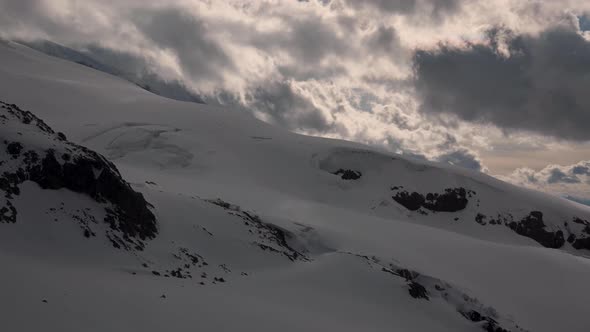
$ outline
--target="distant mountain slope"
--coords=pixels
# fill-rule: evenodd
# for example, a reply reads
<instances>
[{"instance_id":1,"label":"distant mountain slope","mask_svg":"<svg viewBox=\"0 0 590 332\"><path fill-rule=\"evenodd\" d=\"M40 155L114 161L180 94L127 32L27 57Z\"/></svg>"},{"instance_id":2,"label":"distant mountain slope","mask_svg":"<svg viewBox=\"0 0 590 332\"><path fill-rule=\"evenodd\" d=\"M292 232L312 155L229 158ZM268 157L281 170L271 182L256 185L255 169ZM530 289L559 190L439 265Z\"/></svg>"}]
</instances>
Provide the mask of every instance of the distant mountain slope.
<instances>
[{"instance_id":1,"label":"distant mountain slope","mask_svg":"<svg viewBox=\"0 0 590 332\"><path fill-rule=\"evenodd\" d=\"M0 210L0 222L10 224L3 227L3 232L21 238L33 229L34 235L43 236L47 231L46 223L68 223L80 226L80 235L73 238L65 230L54 227L50 232L61 242L71 243L82 236L92 238L103 232L114 248L136 251L127 263L132 276L149 274L155 278L189 280L194 287L234 282L238 272L240 277L257 276L252 269L260 264L266 265L283 260L308 263L315 259L314 248L304 241L312 228L306 227L303 236L271 224L252 212L219 199L201 200L200 207L192 208L196 218L208 217L203 202L217 208L217 222L206 227L197 223L191 223L195 243L182 245L182 236L170 236L153 247L145 240L154 240L157 233L155 217L148 208L148 203L122 179L115 166L99 155L81 146L68 142L64 134L55 132L39 118L15 105L0 101L0 138L7 153L0 161L0 190L5 197ZM452 322L463 316L465 320L461 325L469 326L467 321L488 331L521 331L510 319L501 316L498 311L484 305L453 287L450 283L417 273L380 259L350 252L342 252L326 249L334 254L350 257L355 264L363 263L393 279L395 286L408 291L407 295L400 294L399 303L412 302L412 298L423 301L436 301L431 310L437 309L440 321ZM105 257L116 256L106 245L99 249ZM44 243L15 242L13 237L11 242L17 246L37 246ZM49 196L53 203L35 204L35 200ZM41 283L49 272L41 270L35 272ZM235 257L248 259L237 266L241 271L232 271L236 267ZM28 209L46 215L31 219ZM212 247L218 249L211 255L204 256L198 252L210 251ZM48 305L55 300L44 297L37 300ZM78 243L71 249L79 250L90 249ZM26 229L9 229L23 222ZM52 252L54 248L46 243L45 251ZM174 229L172 233L179 234L187 230ZM61 254L60 260L68 260L68 254ZM80 200L74 193L91 199ZM242 235L227 235L241 230ZM58 330L61 323L48 329ZM167 299L166 294L162 294L159 299ZM158 185L148 180L147 185ZM20 327L9 325L13 330ZM64 189L72 193L59 192ZM110 278L124 278L116 275ZM214 268L208 268L214 262Z\"/></svg>"},{"instance_id":2,"label":"distant mountain slope","mask_svg":"<svg viewBox=\"0 0 590 332\"><path fill-rule=\"evenodd\" d=\"M43 53L59 58L76 63L116 76L120 77L136 84L146 90L161 96L181 101L204 103L203 99L196 94L192 92L181 83L177 81L167 81L163 80L153 73L149 72L147 66L138 68L136 65L144 63L140 59L134 58L132 55L117 53L113 51L98 47L90 47L83 51L78 51L50 41L42 40L38 41L20 41L20 43ZM137 64L131 68L126 65L132 63Z\"/></svg>"},{"instance_id":3,"label":"distant mountain slope","mask_svg":"<svg viewBox=\"0 0 590 332\"><path fill-rule=\"evenodd\" d=\"M90 195L66 189L49 189L30 179L19 182L19 194L9 199L18 213L17 223L0 223L0 253L3 325L11 330L128 330L159 331L173 328L181 330L336 331L585 331L590 323L586 308L590 271L586 241L590 209L563 199L512 186L480 173L441 164L417 161L350 142L297 135L263 123L239 111L162 98L108 74L47 56L17 43L0 45L0 98L10 110L31 111L51 129L63 133L71 143L61 140L59 135L20 130L12 123L0 127L6 137L4 167L24 163L30 140L47 151L54 143L58 162L70 144L84 146L109 160L133 189L143 195L157 221L157 235L146 240L141 250L121 250L101 235L111 227L102 218L105 208ZM85 237L77 218L85 212L102 217L89 224L96 236ZM9 144L19 141L23 149Z\"/></svg>"},{"instance_id":4,"label":"distant mountain slope","mask_svg":"<svg viewBox=\"0 0 590 332\"><path fill-rule=\"evenodd\" d=\"M331 174L339 175L347 182L351 193L357 191L359 198L374 193L382 193L374 198L379 201L371 208L379 215L385 217L402 214L413 220L437 227L447 227L458 230L466 223L479 225L478 233L485 233L488 228L504 228L499 230L509 236L510 231L533 240L547 248L569 248L590 250L590 214L587 210L561 200L515 187L483 175L433 164L429 165L410 162L399 157L394 157L364 149L348 149L340 148L316 158L320 168ZM346 174L356 174L355 178L347 178ZM371 193L361 194L369 189ZM466 228L460 231L469 233Z\"/></svg>"}]
</instances>

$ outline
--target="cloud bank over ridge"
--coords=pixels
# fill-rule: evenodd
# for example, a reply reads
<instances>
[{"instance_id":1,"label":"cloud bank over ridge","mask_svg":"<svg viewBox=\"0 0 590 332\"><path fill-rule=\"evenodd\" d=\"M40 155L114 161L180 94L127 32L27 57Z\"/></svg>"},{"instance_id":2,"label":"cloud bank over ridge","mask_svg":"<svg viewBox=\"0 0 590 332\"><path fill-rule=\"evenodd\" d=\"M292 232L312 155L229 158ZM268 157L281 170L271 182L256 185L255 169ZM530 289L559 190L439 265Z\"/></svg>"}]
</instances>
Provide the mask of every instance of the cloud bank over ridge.
<instances>
[{"instance_id":1,"label":"cloud bank over ridge","mask_svg":"<svg viewBox=\"0 0 590 332\"><path fill-rule=\"evenodd\" d=\"M590 98L585 91L590 79L590 35L588 24L590 4L578 1L462 0L363 1L341 0L279 1L231 1L189 0L149 1L0 0L0 36L7 39L50 40L81 51L139 75L156 75L164 80L178 81L205 101L244 109L264 120L297 132L353 140L382 147L394 152L423 157L481 171L490 171L480 155L493 156L508 144L513 152L533 146L546 150L555 144L587 145L590 137L584 126L590 119ZM575 181L567 175L555 175L555 181Z\"/></svg>"}]
</instances>

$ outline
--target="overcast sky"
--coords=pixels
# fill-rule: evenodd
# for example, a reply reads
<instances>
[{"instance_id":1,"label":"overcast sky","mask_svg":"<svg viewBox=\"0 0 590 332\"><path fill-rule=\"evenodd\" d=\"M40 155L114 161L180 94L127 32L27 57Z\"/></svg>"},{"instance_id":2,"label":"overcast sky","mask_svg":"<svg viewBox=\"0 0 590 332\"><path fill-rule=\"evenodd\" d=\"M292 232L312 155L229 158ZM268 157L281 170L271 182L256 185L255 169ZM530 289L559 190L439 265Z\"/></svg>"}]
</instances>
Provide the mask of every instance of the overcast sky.
<instances>
[{"instance_id":1,"label":"overcast sky","mask_svg":"<svg viewBox=\"0 0 590 332\"><path fill-rule=\"evenodd\" d=\"M171 0L0 0L0 36L9 39L46 39L81 50L100 49L101 56L117 59L126 68L158 75L167 80L179 80L209 103L221 103L244 109L264 120L297 132L358 141L401 153L450 163L488 173L509 181L555 193L590 199L590 0L311 0L307 1Z\"/></svg>"}]
</instances>

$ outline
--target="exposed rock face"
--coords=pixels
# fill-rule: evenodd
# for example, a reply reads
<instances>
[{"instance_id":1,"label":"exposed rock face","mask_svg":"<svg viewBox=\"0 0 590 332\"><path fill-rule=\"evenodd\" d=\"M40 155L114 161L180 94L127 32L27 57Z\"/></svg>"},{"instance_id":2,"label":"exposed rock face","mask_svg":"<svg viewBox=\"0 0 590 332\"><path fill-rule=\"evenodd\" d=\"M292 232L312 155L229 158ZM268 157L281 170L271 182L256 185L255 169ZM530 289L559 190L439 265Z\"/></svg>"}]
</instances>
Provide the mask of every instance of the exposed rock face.
<instances>
[{"instance_id":1,"label":"exposed rock face","mask_svg":"<svg viewBox=\"0 0 590 332\"><path fill-rule=\"evenodd\" d=\"M3 128L0 138L8 157L0 161L0 191L4 192L4 201L0 211L0 222L17 222L17 212L11 202L14 197L20 194L19 185L26 180L36 182L41 188L53 190L64 188L76 192L86 194L105 206L106 216L104 221L108 224L113 232L109 238L115 247L143 249L143 240L154 238L157 232L156 220L142 194L135 192L122 177L114 165L99 154L86 148L67 141L64 134L55 132L39 118L13 104L7 104L0 101L0 124ZM22 135L20 131L26 131L27 135Z\"/></svg>"},{"instance_id":2,"label":"exposed rock face","mask_svg":"<svg viewBox=\"0 0 590 332\"><path fill-rule=\"evenodd\" d=\"M586 238L582 238L576 239L573 241L572 246L576 249L585 249L590 250L590 237L584 237Z\"/></svg>"},{"instance_id":3,"label":"exposed rock face","mask_svg":"<svg viewBox=\"0 0 590 332\"><path fill-rule=\"evenodd\" d=\"M425 195L415 192L410 193L397 187L391 189L397 192L392 198L398 203L412 211L416 211L422 207L431 211L440 212L456 212L465 209L468 203L468 198L475 194L473 191L469 191L463 188L449 188L445 189L444 193L428 193Z\"/></svg>"},{"instance_id":4,"label":"exposed rock face","mask_svg":"<svg viewBox=\"0 0 590 332\"><path fill-rule=\"evenodd\" d=\"M504 213L498 214L497 218L492 218L480 213L475 214L474 221L483 226L488 225L505 225L518 234L532 239L547 248L561 248L566 243L564 232L560 229L554 230L548 229L543 220L543 213L539 211L531 211L529 214L520 220L515 219L510 213ZM443 194L433 193L421 194L417 192L409 192L402 187L396 187L390 189L396 193L392 197L395 201L409 210L426 214L425 210L437 212L455 212L460 211L466 208L469 202L469 198L474 196L476 192L462 188L446 188ZM590 222L578 218L574 218L573 222L585 226L580 233L586 233L588 236L573 233L570 231L567 240L576 249L586 249L590 250Z\"/></svg>"},{"instance_id":5,"label":"exposed rock face","mask_svg":"<svg viewBox=\"0 0 590 332\"><path fill-rule=\"evenodd\" d=\"M425 208L433 211L448 212L454 212L462 210L467 206L468 202L467 195L467 191L463 188L447 188L444 193L440 194L436 193L428 193L424 204Z\"/></svg>"},{"instance_id":6,"label":"exposed rock face","mask_svg":"<svg viewBox=\"0 0 590 332\"><path fill-rule=\"evenodd\" d=\"M563 227L559 226L553 230L549 229L545 223L543 213L539 211L532 211L520 220L516 219L511 213L500 213L495 217L486 216L481 213L477 213L474 221L483 226L488 225L504 225L508 227L519 235L529 237L545 247L557 249L563 247L566 241L571 244L573 248L590 250L590 222L574 216L571 224L564 222ZM574 228L573 225L579 225Z\"/></svg>"},{"instance_id":7,"label":"exposed rock face","mask_svg":"<svg viewBox=\"0 0 590 332\"><path fill-rule=\"evenodd\" d=\"M482 225L486 225L486 221L484 221L488 218L486 216L480 213L478 213L475 218L475 220L478 224Z\"/></svg>"},{"instance_id":8,"label":"exposed rock face","mask_svg":"<svg viewBox=\"0 0 590 332\"><path fill-rule=\"evenodd\" d=\"M361 172L347 169L339 169L339 170L333 173L333 174L337 175L341 175L341 178L345 180L357 180L361 178L362 174Z\"/></svg>"},{"instance_id":9,"label":"exposed rock face","mask_svg":"<svg viewBox=\"0 0 590 332\"><path fill-rule=\"evenodd\" d=\"M17 158L23 148L21 144L17 142L11 142L13 143L9 143L6 148L6 152L12 156L12 158Z\"/></svg>"},{"instance_id":10,"label":"exposed rock face","mask_svg":"<svg viewBox=\"0 0 590 332\"><path fill-rule=\"evenodd\" d=\"M490 317L482 315L478 311L474 310L470 310L465 312L459 311L463 316L469 320L475 322L486 322L482 326L485 331L492 332L510 332L502 327L497 326L497 321Z\"/></svg>"},{"instance_id":11,"label":"exposed rock face","mask_svg":"<svg viewBox=\"0 0 590 332\"><path fill-rule=\"evenodd\" d=\"M457 289L452 285L442 280L429 276L423 275L415 271L401 267L394 263L384 261L376 256L369 256L357 254L349 252L344 253L361 258L370 266L390 275L395 278L402 278L406 282L409 295L415 299L430 301L431 299L442 300L458 312L461 316L470 321L475 323L482 330L489 332L507 332L511 331L516 332L527 332L523 328L519 327L511 318L501 316L494 308L486 306L481 303L476 299Z\"/></svg>"},{"instance_id":12,"label":"exposed rock face","mask_svg":"<svg viewBox=\"0 0 590 332\"><path fill-rule=\"evenodd\" d=\"M590 222L576 217L573 219L573 223L583 226L581 233L577 236L571 232L568 237L568 242L572 244L575 249L585 249L590 250Z\"/></svg>"},{"instance_id":13,"label":"exposed rock face","mask_svg":"<svg viewBox=\"0 0 590 332\"><path fill-rule=\"evenodd\" d=\"M416 192L409 193L406 191L400 191L396 195L392 197L395 201L408 209L412 211L415 211L422 207L424 204L425 199L424 196Z\"/></svg>"},{"instance_id":14,"label":"exposed rock face","mask_svg":"<svg viewBox=\"0 0 590 332\"><path fill-rule=\"evenodd\" d=\"M205 201L222 208L232 215L238 217L249 230L247 231L253 236L257 238L251 243L264 251L267 251L282 255L292 261L308 261L309 259L304 253L300 252L289 245L288 240L294 237L292 233L275 225L265 222L257 215L251 212L245 211L238 206L219 199Z\"/></svg>"},{"instance_id":15,"label":"exposed rock face","mask_svg":"<svg viewBox=\"0 0 590 332\"><path fill-rule=\"evenodd\" d=\"M511 222L507 225L518 234L524 236L528 237L536 241L545 247L552 248L561 248L565 242L564 236L562 231L558 230L554 232L547 231L543 220L543 213L539 211L533 211L519 222Z\"/></svg>"},{"instance_id":16,"label":"exposed rock face","mask_svg":"<svg viewBox=\"0 0 590 332\"><path fill-rule=\"evenodd\" d=\"M414 298L421 298L427 300L429 300L428 294L425 287L420 284L416 282L413 281L409 283L409 294Z\"/></svg>"}]
</instances>

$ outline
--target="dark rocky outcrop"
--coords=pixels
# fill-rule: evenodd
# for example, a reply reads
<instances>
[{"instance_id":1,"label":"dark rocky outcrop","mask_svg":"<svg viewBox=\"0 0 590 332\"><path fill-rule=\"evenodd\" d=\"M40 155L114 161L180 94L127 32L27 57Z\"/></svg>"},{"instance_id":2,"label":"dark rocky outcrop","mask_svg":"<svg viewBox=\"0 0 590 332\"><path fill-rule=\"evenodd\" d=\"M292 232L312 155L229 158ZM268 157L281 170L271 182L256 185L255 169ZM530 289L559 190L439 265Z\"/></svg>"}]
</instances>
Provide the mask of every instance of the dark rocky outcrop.
<instances>
[{"instance_id":1,"label":"dark rocky outcrop","mask_svg":"<svg viewBox=\"0 0 590 332\"><path fill-rule=\"evenodd\" d=\"M6 150L12 157L13 158L17 158L22 150L23 146L18 142L12 142L7 145Z\"/></svg>"},{"instance_id":2,"label":"dark rocky outcrop","mask_svg":"<svg viewBox=\"0 0 590 332\"><path fill-rule=\"evenodd\" d=\"M17 214L17 210L16 209L8 199L6 202L6 206L2 206L0 209L0 223L16 223Z\"/></svg>"},{"instance_id":3,"label":"dark rocky outcrop","mask_svg":"<svg viewBox=\"0 0 590 332\"><path fill-rule=\"evenodd\" d=\"M475 220L478 224L482 225L486 225L487 224L485 220L488 218L484 215L480 213L478 213L475 218Z\"/></svg>"},{"instance_id":4,"label":"dark rocky outcrop","mask_svg":"<svg viewBox=\"0 0 590 332\"><path fill-rule=\"evenodd\" d=\"M509 330L499 327L497 321L492 318L488 316L483 315L475 310L470 310L468 311L459 311L464 317L471 321L476 322L486 322L482 326L485 331L490 332L509 332Z\"/></svg>"},{"instance_id":5,"label":"dark rocky outcrop","mask_svg":"<svg viewBox=\"0 0 590 332\"><path fill-rule=\"evenodd\" d=\"M156 220L142 194L135 192L127 182L123 179L115 166L99 154L86 148L67 141L65 135L56 133L41 120L29 112L21 110L17 105L0 102L0 126L15 126L36 127L34 132L38 139L33 143L26 143L17 142L18 136L6 134L2 138L11 160L0 160L0 190L4 192L5 200L4 206L0 208L0 221L16 222L16 212L10 201L16 195L20 193L19 184L27 180L35 182L43 189L55 190L63 188L90 196L99 203L104 205L107 213L105 221L113 231L117 232L122 236L114 236L110 238L114 246L128 248L132 242L134 248L140 249L144 246L141 241L154 238L157 232Z\"/></svg>"},{"instance_id":6,"label":"dark rocky outcrop","mask_svg":"<svg viewBox=\"0 0 590 332\"><path fill-rule=\"evenodd\" d=\"M287 230L270 223L265 222L257 215L251 212L245 211L239 206L234 204L229 203L220 199L206 200L206 202L213 204L222 208L232 215L241 219L243 223L248 229L248 232L257 239L251 243L262 250L280 254L292 261L300 260L301 261L308 261L309 259L305 254L295 249L289 244L289 240L296 236Z\"/></svg>"},{"instance_id":7,"label":"dark rocky outcrop","mask_svg":"<svg viewBox=\"0 0 590 332\"><path fill-rule=\"evenodd\" d=\"M582 232L587 234L590 235L590 222L587 221L577 217L574 217L572 221L577 224L583 225L584 226Z\"/></svg>"},{"instance_id":8,"label":"dark rocky outcrop","mask_svg":"<svg viewBox=\"0 0 590 332\"><path fill-rule=\"evenodd\" d=\"M340 175L342 179L347 180L357 180L361 178L362 174L361 172L348 169L340 169L335 172L332 174L339 175Z\"/></svg>"},{"instance_id":9,"label":"dark rocky outcrop","mask_svg":"<svg viewBox=\"0 0 590 332\"><path fill-rule=\"evenodd\" d=\"M467 195L468 197L468 191L463 188L447 188L444 193L440 194L436 193L428 193L425 200L424 207L428 209L433 211L446 212L454 212L462 210L467 206L468 202Z\"/></svg>"},{"instance_id":10,"label":"dark rocky outcrop","mask_svg":"<svg viewBox=\"0 0 590 332\"><path fill-rule=\"evenodd\" d=\"M488 225L508 225L515 220L513 215L509 213L498 213L495 217L491 216L487 216L479 212L476 215L474 221L483 226Z\"/></svg>"},{"instance_id":11,"label":"dark rocky outcrop","mask_svg":"<svg viewBox=\"0 0 590 332\"><path fill-rule=\"evenodd\" d=\"M528 237L536 241L545 247L552 248L561 248L565 242L564 236L562 231L558 230L554 232L547 231L543 219L543 213L539 211L532 211L521 220L517 222L515 221L509 223L508 226L519 235Z\"/></svg>"},{"instance_id":12,"label":"dark rocky outcrop","mask_svg":"<svg viewBox=\"0 0 590 332\"><path fill-rule=\"evenodd\" d=\"M474 310L472 310L465 312L461 312L462 315L466 318L474 322L479 322L484 320L484 317L478 312Z\"/></svg>"},{"instance_id":13,"label":"dark rocky outcrop","mask_svg":"<svg viewBox=\"0 0 590 332\"><path fill-rule=\"evenodd\" d=\"M564 224L569 234L567 238L567 242L571 244L573 248L578 249L585 249L590 250L590 223L586 220L576 217L574 217L572 221L575 224L581 225L582 228L579 234L574 234L566 221Z\"/></svg>"},{"instance_id":14,"label":"dark rocky outcrop","mask_svg":"<svg viewBox=\"0 0 590 332\"><path fill-rule=\"evenodd\" d=\"M478 212L475 216L474 221L483 226L488 225L505 225L518 234L532 239L547 248L562 248L566 241L566 237L563 230L559 229L552 230L547 227L543 219L543 213L539 211L532 211L520 220L519 220L509 213L500 213L495 217L490 217ZM409 210L421 213L426 215L426 210L437 212L455 212L460 211L466 208L469 201L476 193L473 191L462 188L447 188L442 194L436 193L431 193L423 194L416 192L410 192L406 190L401 186L395 186L390 189L396 193L392 197L395 201ZM568 232L567 241L576 249L586 249L590 250L590 222L579 218L574 218L572 222L583 226L581 232L574 233L568 228L566 222L566 231Z\"/></svg>"},{"instance_id":15,"label":"dark rocky outcrop","mask_svg":"<svg viewBox=\"0 0 590 332\"><path fill-rule=\"evenodd\" d=\"M403 278L406 282L409 295L415 299L420 300L441 299L456 310L461 316L470 321L476 323L479 328L488 332L508 332L513 331L528 332L520 327L510 318L501 316L494 308L485 306L476 299L457 289L452 285L442 280L433 277L427 276L392 263L388 263L375 256L370 256L349 252L341 252L341 253L355 256L361 258L370 266L390 275L395 278Z\"/></svg>"},{"instance_id":16,"label":"dark rocky outcrop","mask_svg":"<svg viewBox=\"0 0 590 332\"><path fill-rule=\"evenodd\" d=\"M396 195L392 197L395 201L408 209L408 210L415 211L423 206L425 200L424 196L416 192L409 193L406 191L400 191Z\"/></svg>"},{"instance_id":17,"label":"dark rocky outcrop","mask_svg":"<svg viewBox=\"0 0 590 332\"><path fill-rule=\"evenodd\" d=\"M549 230L545 223L543 213L539 211L532 211L520 220L516 219L511 213L499 213L496 218L477 213L474 220L481 225L505 225L518 234L522 236L529 237L545 247L557 249L563 247L566 241L571 244L573 248L590 250L590 222L576 217L572 220L574 224L578 224L584 227L580 230L574 230L567 221L563 223L565 232L560 227L555 230Z\"/></svg>"},{"instance_id":18,"label":"dark rocky outcrop","mask_svg":"<svg viewBox=\"0 0 590 332\"><path fill-rule=\"evenodd\" d=\"M398 203L410 210L415 211L422 208L437 212L456 212L465 209L468 203L468 198L475 194L475 192L459 187L460 188L448 188L442 193L428 193L425 195L415 192L410 193L397 187L393 187L392 190L396 190L397 192L392 198Z\"/></svg>"},{"instance_id":19,"label":"dark rocky outcrop","mask_svg":"<svg viewBox=\"0 0 590 332\"><path fill-rule=\"evenodd\" d=\"M579 250L580 249L585 249L590 250L590 237L586 237L582 238L574 239L572 242L572 247Z\"/></svg>"},{"instance_id":20,"label":"dark rocky outcrop","mask_svg":"<svg viewBox=\"0 0 590 332\"><path fill-rule=\"evenodd\" d=\"M413 281L409 283L409 293L413 298L429 300L428 293L425 287L422 285L414 281Z\"/></svg>"}]
</instances>

